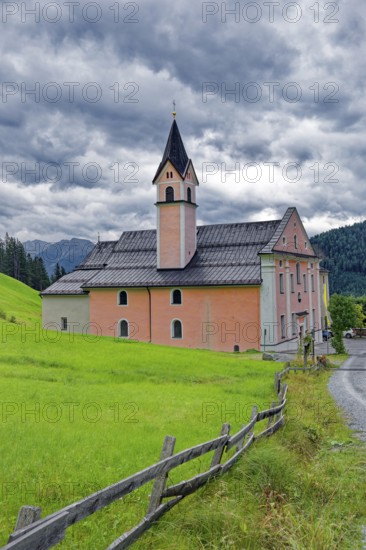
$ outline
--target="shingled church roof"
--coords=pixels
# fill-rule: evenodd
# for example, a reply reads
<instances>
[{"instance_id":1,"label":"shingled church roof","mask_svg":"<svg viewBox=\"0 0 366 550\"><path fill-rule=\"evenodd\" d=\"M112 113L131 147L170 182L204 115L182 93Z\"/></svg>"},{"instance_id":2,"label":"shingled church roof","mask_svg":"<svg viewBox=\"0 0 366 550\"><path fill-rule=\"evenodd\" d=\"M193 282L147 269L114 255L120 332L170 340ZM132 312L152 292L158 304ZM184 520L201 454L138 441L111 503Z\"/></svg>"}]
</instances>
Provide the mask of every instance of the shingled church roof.
<instances>
[{"instance_id":1,"label":"shingled church roof","mask_svg":"<svg viewBox=\"0 0 366 550\"><path fill-rule=\"evenodd\" d=\"M43 295L62 294L83 294L90 288L103 288L185 286L242 285L261 285L260 252L270 252L269 243L275 244L274 236L278 236L278 230L283 224L283 220L244 223L220 224L201 226L197 227L197 251L189 264L183 269L158 270L156 266L156 230L124 231L118 241L99 242L73 273L67 274L44 291ZM288 219L289 213L294 210L289 208L284 217Z\"/></svg>"}]
</instances>

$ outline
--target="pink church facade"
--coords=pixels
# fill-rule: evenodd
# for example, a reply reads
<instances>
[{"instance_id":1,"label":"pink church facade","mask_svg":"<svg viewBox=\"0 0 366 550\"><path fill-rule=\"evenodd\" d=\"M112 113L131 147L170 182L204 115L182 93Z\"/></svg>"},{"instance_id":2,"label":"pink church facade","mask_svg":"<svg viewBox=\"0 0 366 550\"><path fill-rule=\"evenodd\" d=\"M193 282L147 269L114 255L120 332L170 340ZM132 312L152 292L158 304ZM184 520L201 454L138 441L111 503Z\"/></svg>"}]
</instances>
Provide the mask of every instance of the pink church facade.
<instances>
[{"instance_id":1,"label":"pink church facade","mask_svg":"<svg viewBox=\"0 0 366 550\"><path fill-rule=\"evenodd\" d=\"M319 259L315 254L296 208L288 208L281 219L247 223L243 222L200 226L196 222L197 192L199 184L192 161L187 155L177 124L174 119L162 159L155 176L157 221L156 230L131 231L123 232L119 240L98 243L82 264L43 292L43 324L65 331L80 332L173 346L227 351L252 349L281 351L295 350L307 331L311 331L317 341L321 341L322 300Z\"/></svg>"}]
</instances>

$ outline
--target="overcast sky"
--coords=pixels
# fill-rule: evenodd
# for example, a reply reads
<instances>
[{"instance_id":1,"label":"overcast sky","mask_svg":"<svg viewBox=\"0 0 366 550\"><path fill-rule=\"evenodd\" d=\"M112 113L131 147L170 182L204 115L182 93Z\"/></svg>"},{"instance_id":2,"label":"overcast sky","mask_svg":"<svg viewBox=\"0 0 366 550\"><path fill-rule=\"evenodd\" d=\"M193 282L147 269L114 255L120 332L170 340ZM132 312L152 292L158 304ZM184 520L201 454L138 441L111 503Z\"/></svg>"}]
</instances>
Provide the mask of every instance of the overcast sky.
<instances>
[{"instance_id":1,"label":"overcast sky","mask_svg":"<svg viewBox=\"0 0 366 550\"><path fill-rule=\"evenodd\" d=\"M309 235L366 219L365 73L365 8L363 0L328 2L303 1L295 2L194 2L187 0L164 0L129 2L82 2L1 2L1 60L0 147L1 151L0 236L8 232L22 240L37 238L50 241L74 237L96 240L99 231L102 240L116 239L123 230L155 228L155 189L151 183L162 155L172 121L172 100L176 100L177 120L188 155L193 161L200 183L198 194L198 219L200 224L280 219L288 206L297 206Z\"/></svg>"}]
</instances>

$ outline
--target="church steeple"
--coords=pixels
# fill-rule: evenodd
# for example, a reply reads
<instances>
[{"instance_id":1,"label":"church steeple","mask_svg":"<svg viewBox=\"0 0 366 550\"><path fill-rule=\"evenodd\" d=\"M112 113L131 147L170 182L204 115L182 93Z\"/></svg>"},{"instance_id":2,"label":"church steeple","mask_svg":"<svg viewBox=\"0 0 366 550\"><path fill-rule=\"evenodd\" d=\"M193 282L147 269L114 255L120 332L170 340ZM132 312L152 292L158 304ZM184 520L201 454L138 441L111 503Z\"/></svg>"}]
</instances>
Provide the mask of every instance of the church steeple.
<instances>
[{"instance_id":1,"label":"church steeple","mask_svg":"<svg viewBox=\"0 0 366 550\"><path fill-rule=\"evenodd\" d=\"M185 170L189 161L179 130L176 120L174 118L163 155L162 160L159 165L156 175L153 181L154 184L157 177L167 161L170 161L177 170L182 177L184 176Z\"/></svg>"},{"instance_id":2,"label":"church steeple","mask_svg":"<svg viewBox=\"0 0 366 550\"><path fill-rule=\"evenodd\" d=\"M164 152L153 182L157 187L157 269L182 269L190 262L196 250L196 188L199 184L193 165L186 152L175 117L175 110L173 114L174 119L170 131Z\"/></svg>"}]
</instances>

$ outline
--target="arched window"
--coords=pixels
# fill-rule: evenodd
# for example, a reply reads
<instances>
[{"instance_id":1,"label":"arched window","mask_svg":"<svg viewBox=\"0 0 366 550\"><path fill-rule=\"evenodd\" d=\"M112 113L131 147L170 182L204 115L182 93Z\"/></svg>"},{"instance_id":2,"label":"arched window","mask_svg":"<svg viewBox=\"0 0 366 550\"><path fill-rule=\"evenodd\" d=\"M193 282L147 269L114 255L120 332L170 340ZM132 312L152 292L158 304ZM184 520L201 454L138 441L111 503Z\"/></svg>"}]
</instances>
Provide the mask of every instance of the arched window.
<instances>
[{"instance_id":1,"label":"arched window","mask_svg":"<svg viewBox=\"0 0 366 550\"><path fill-rule=\"evenodd\" d=\"M171 303L174 304L181 304L182 302L182 297L181 290L177 289L176 289L172 291L171 296Z\"/></svg>"},{"instance_id":2,"label":"arched window","mask_svg":"<svg viewBox=\"0 0 366 550\"><path fill-rule=\"evenodd\" d=\"M169 172L166 172L166 178L169 179Z\"/></svg>"},{"instance_id":3,"label":"arched window","mask_svg":"<svg viewBox=\"0 0 366 550\"><path fill-rule=\"evenodd\" d=\"M172 338L181 339L182 337L182 325L181 321L178 320L174 320L172 323Z\"/></svg>"},{"instance_id":4,"label":"arched window","mask_svg":"<svg viewBox=\"0 0 366 550\"><path fill-rule=\"evenodd\" d=\"M123 338L128 338L129 334L129 330L128 321L126 320L121 320L119 324L119 336Z\"/></svg>"},{"instance_id":5,"label":"arched window","mask_svg":"<svg viewBox=\"0 0 366 550\"><path fill-rule=\"evenodd\" d=\"M166 188L166 202L174 202L174 189L170 186Z\"/></svg>"},{"instance_id":6,"label":"arched window","mask_svg":"<svg viewBox=\"0 0 366 550\"><path fill-rule=\"evenodd\" d=\"M187 201L191 203L192 201L192 192L190 187L188 187L187 192Z\"/></svg>"},{"instance_id":7,"label":"arched window","mask_svg":"<svg viewBox=\"0 0 366 550\"><path fill-rule=\"evenodd\" d=\"M296 249L298 248L297 241L297 237L298 236L294 235L294 248Z\"/></svg>"},{"instance_id":8,"label":"arched window","mask_svg":"<svg viewBox=\"0 0 366 550\"><path fill-rule=\"evenodd\" d=\"M123 290L124 291L120 291L118 297L118 304L120 305L124 305L124 306L128 305L128 297L127 292Z\"/></svg>"}]
</instances>

